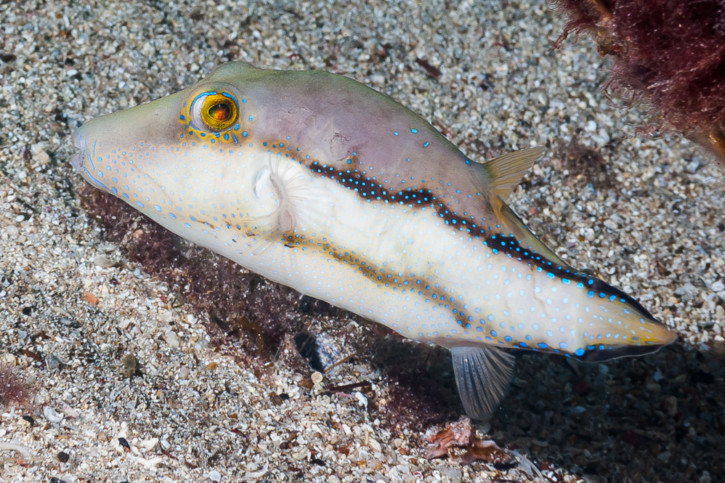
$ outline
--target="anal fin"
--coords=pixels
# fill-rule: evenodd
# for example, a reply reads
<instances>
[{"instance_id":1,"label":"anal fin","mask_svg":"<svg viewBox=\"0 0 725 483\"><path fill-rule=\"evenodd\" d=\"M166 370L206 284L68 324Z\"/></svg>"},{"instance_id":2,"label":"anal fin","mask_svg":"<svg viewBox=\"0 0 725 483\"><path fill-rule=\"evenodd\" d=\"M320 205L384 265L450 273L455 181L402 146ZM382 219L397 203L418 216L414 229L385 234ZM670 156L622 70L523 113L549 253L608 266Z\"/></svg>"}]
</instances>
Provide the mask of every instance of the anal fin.
<instances>
[{"instance_id":1,"label":"anal fin","mask_svg":"<svg viewBox=\"0 0 725 483\"><path fill-rule=\"evenodd\" d=\"M451 347L454 372L460 398L463 404L466 414L473 419L485 419L491 415L504 395L512 376L515 359L512 355L494 347L477 346Z\"/></svg>"}]
</instances>

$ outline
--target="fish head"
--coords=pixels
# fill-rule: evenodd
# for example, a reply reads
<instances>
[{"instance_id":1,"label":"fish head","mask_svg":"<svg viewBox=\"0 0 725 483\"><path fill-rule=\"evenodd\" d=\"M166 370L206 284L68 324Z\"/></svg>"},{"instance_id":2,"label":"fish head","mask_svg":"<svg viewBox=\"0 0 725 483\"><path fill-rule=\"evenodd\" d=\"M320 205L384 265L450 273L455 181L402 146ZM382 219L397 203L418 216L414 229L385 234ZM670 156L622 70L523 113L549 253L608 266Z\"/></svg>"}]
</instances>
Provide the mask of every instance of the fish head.
<instances>
[{"instance_id":1,"label":"fish head","mask_svg":"<svg viewBox=\"0 0 725 483\"><path fill-rule=\"evenodd\" d=\"M193 225L212 227L241 218L251 218L250 211L270 208L265 205L274 205L275 199L252 199L259 170L257 165L269 154L258 148L251 149L250 123L254 116L247 108L250 93L242 93L246 75L260 70L243 63L226 64L200 82L175 94L126 110L102 116L85 123L73 133L73 142L77 151L72 160L72 166L91 184L124 200L138 210L166 226L182 224L189 228Z\"/></svg>"}]
</instances>

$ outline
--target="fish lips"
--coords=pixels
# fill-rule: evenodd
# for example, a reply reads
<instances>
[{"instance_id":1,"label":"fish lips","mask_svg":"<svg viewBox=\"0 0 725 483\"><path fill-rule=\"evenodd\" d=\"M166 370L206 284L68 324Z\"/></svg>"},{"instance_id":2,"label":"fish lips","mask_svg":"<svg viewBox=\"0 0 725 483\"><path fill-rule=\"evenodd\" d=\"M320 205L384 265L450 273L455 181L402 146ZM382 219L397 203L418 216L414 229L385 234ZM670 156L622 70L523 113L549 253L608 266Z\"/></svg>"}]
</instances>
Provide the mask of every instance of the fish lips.
<instances>
[{"instance_id":1,"label":"fish lips","mask_svg":"<svg viewBox=\"0 0 725 483\"><path fill-rule=\"evenodd\" d=\"M71 164L75 171L79 173L89 182L94 186L108 192L112 191L98 178L102 176L102 173L94 174L95 168L92 158L87 145L87 138L82 132L84 125L74 131L72 135L72 140L75 150L71 157Z\"/></svg>"}]
</instances>

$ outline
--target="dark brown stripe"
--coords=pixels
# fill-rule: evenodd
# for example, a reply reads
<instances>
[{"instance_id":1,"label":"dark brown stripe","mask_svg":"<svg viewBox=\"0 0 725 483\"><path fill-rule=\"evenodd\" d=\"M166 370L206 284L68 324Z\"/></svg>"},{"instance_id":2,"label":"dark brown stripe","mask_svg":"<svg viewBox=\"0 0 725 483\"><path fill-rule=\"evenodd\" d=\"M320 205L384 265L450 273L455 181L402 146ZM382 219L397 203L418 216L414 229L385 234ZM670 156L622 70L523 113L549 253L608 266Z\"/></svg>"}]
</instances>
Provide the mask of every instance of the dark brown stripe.
<instances>
[{"instance_id":1,"label":"dark brown stripe","mask_svg":"<svg viewBox=\"0 0 725 483\"><path fill-rule=\"evenodd\" d=\"M376 284L394 285L394 287L404 292L410 291L429 299L434 303L443 304L443 308L450 309L458 325L469 330L472 326L473 317L469 317L462 304L453 297L445 295L443 291L435 291L435 285L443 287L441 282L426 281L431 275L423 274L418 279L404 276L398 276L396 271L384 269L350 252L341 250L333 244L326 242L319 242L315 239L294 233L288 233L281 238L286 248L295 248L316 249L326 253L340 263L356 267L367 279ZM425 332L439 331L437 328L428 328Z\"/></svg>"}]
</instances>

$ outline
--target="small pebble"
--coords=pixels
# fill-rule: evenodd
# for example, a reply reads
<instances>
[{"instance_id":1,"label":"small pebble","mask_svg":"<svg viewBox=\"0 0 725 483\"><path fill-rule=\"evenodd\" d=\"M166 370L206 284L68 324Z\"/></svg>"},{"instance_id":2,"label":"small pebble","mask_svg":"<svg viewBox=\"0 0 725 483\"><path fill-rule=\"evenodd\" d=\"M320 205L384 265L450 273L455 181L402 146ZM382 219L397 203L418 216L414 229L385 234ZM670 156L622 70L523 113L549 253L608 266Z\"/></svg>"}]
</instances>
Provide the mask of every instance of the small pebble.
<instances>
[{"instance_id":1,"label":"small pebble","mask_svg":"<svg viewBox=\"0 0 725 483\"><path fill-rule=\"evenodd\" d=\"M43 406L43 415L49 422L54 423L60 423L64 419L64 415L58 412L50 406Z\"/></svg>"},{"instance_id":2,"label":"small pebble","mask_svg":"<svg viewBox=\"0 0 725 483\"><path fill-rule=\"evenodd\" d=\"M438 470L446 481L450 481L452 483L457 483L462 481L463 475L460 469L456 467L452 467L447 465L445 466L439 466Z\"/></svg>"},{"instance_id":3,"label":"small pebble","mask_svg":"<svg viewBox=\"0 0 725 483\"><path fill-rule=\"evenodd\" d=\"M216 470L211 470L207 475L207 476L211 481L216 482L220 482L221 480L221 474Z\"/></svg>"},{"instance_id":4,"label":"small pebble","mask_svg":"<svg viewBox=\"0 0 725 483\"><path fill-rule=\"evenodd\" d=\"M698 159L694 159L688 163L685 168L686 171L691 174L695 174L698 170L699 169L701 164L699 160Z\"/></svg>"},{"instance_id":5,"label":"small pebble","mask_svg":"<svg viewBox=\"0 0 725 483\"><path fill-rule=\"evenodd\" d=\"M129 443L126 438L120 436L117 440L120 447L126 452L132 451Z\"/></svg>"},{"instance_id":6,"label":"small pebble","mask_svg":"<svg viewBox=\"0 0 725 483\"><path fill-rule=\"evenodd\" d=\"M105 255L97 255L94 259L94 264L99 267L103 268L107 268L112 267L115 263L112 259Z\"/></svg>"},{"instance_id":7,"label":"small pebble","mask_svg":"<svg viewBox=\"0 0 725 483\"><path fill-rule=\"evenodd\" d=\"M164 335L164 337L168 345L173 348L179 348L180 346L180 341L178 336L175 332L171 330L167 330Z\"/></svg>"},{"instance_id":8,"label":"small pebble","mask_svg":"<svg viewBox=\"0 0 725 483\"><path fill-rule=\"evenodd\" d=\"M98 303L98 298L93 294L89 292L84 292L82 295L83 300L84 300L89 304L92 306L96 306Z\"/></svg>"},{"instance_id":9,"label":"small pebble","mask_svg":"<svg viewBox=\"0 0 725 483\"><path fill-rule=\"evenodd\" d=\"M50 370L62 369L63 365L64 365L60 359L56 356L54 354L50 354L46 357L45 361L46 363L46 367Z\"/></svg>"},{"instance_id":10,"label":"small pebble","mask_svg":"<svg viewBox=\"0 0 725 483\"><path fill-rule=\"evenodd\" d=\"M70 318L66 317L60 317L59 322L65 326L69 327L78 326L77 322Z\"/></svg>"},{"instance_id":11,"label":"small pebble","mask_svg":"<svg viewBox=\"0 0 725 483\"><path fill-rule=\"evenodd\" d=\"M294 338L296 347L301 356L306 358L311 367L317 371L324 372L329 368L333 366L343 358L339 339L326 333L314 334L303 331L296 334Z\"/></svg>"},{"instance_id":12,"label":"small pebble","mask_svg":"<svg viewBox=\"0 0 725 483\"><path fill-rule=\"evenodd\" d=\"M149 438L151 439L144 440L138 443L138 446L145 449L146 450L153 450L159 442L159 438Z\"/></svg>"},{"instance_id":13,"label":"small pebble","mask_svg":"<svg viewBox=\"0 0 725 483\"><path fill-rule=\"evenodd\" d=\"M355 391L354 393L353 391L353 395L357 400L359 405L362 407L366 409L368 405L368 400L361 392L357 391Z\"/></svg>"},{"instance_id":14,"label":"small pebble","mask_svg":"<svg viewBox=\"0 0 725 483\"><path fill-rule=\"evenodd\" d=\"M32 146L31 150L33 154L33 157L39 166L45 166L50 161L50 157L42 144L36 144Z\"/></svg>"},{"instance_id":15,"label":"small pebble","mask_svg":"<svg viewBox=\"0 0 725 483\"><path fill-rule=\"evenodd\" d=\"M132 354L127 354L122 358L119 371L122 376L126 378L131 378L137 373L138 369L138 361L136 357Z\"/></svg>"}]
</instances>

